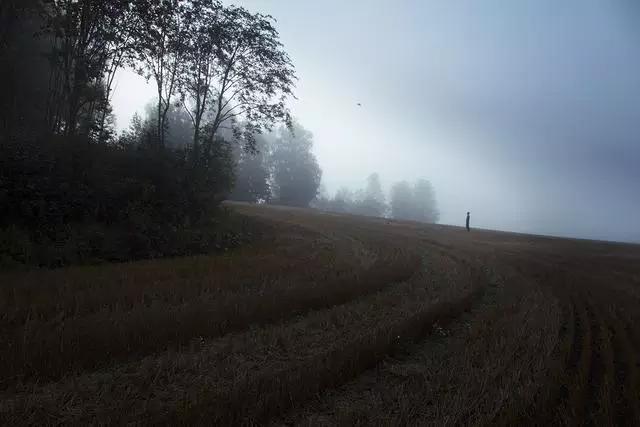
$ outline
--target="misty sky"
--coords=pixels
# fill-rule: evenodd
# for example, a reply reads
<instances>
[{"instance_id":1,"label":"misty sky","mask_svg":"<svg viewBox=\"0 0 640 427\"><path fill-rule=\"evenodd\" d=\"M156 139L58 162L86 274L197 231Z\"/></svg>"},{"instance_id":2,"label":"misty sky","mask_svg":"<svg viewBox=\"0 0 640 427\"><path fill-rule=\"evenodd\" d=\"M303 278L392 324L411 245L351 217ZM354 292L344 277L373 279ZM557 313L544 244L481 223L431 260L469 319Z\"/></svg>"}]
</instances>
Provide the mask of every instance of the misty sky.
<instances>
[{"instance_id":1,"label":"misty sky","mask_svg":"<svg viewBox=\"0 0 640 427\"><path fill-rule=\"evenodd\" d=\"M331 193L340 186L363 187L367 174L377 171L388 188L393 181L423 177L431 180L436 188L442 223L463 225L466 211L471 210L472 226L515 231L640 242L640 9L634 0L546 0L517 1L477 0L351 1L249 0L234 2L250 9L274 15L284 45L295 65L299 79L291 111L314 134L315 151L323 171L323 182ZM153 97L153 89L131 73L120 74L114 102L119 129L127 126L131 115Z\"/></svg>"}]
</instances>

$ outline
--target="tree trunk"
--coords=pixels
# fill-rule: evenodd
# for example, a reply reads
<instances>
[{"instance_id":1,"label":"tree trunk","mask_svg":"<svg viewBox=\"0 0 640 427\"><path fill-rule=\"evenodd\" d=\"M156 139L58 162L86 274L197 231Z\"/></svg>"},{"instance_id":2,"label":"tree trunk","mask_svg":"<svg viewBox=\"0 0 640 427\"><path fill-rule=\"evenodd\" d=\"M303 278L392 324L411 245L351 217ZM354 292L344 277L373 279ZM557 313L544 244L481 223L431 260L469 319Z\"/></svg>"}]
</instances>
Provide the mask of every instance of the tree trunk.
<instances>
[{"instance_id":1,"label":"tree trunk","mask_svg":"<svg viewBox=\"0 0 640 427\"><path fill-rule=\"evenodd\" d=\"M157 136L158 140L157 142L159 146L163 146L164 144L163 138L164 134L164 126L162 118L162 94L161 83L158 83L158 94L157 117Z\"/></svg>"}]
</instances>

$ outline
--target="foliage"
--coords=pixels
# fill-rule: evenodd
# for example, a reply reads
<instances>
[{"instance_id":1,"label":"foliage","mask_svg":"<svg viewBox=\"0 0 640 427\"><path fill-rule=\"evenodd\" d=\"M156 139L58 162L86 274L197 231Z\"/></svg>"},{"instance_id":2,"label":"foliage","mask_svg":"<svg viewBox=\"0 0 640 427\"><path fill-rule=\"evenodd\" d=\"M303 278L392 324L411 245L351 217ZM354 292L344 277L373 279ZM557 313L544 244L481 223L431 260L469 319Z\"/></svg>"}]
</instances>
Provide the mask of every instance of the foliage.
<instances>
[{"instance_id":1,"label":"foliage","mask_svg":"<svg viewBox=\"0 0 640 427\"><path fill-rule=\"evenodd\" d=\"M263 135L259 135L256 139L256 151L244 150L236 145L234 150L235 170L234 188L229 197L232 200L251 202L270 201L271 195L269 162L268 143L267 138Z\"/></svg>"},{"instance_id":2,"label":"foliage","mask_svg":"<svg viewBox=\"0 0 640 427\"><path fill-rule=\"evenodd\" d=\"M62 0L49 0L44 2L42 18L44 28L43 37L50 45L47 54L49 61L50 73L46 112L47 130L52 134L73 137L80 131L83 135L92 136L94 140L102 141L106 138L105 125L110 111L109 104L111 89L116 71L122 66L126 58L131 55L133 23L137 22L130 7L130 1L124 0L109 1L89 0L68 1Z\"/></svg>"},{"instance_id":3,"label":"foliage","mask_svg":"<svg viewBox=\"0 0 640 427\"><path fill-rule=\"evenodd\" d=\"M372 173L367 179L367 186L363 189L358 190L354 192L347 187L340 187L332 198L327 194L323 194L314 200L314 207L324 210L341 213L348 213L360 215L379 217L385 216L388 209L386 203L379 176L377 173Z\"/></svg>"},{"instance_id":4,"label":"foliage","mask_svg":"<svg viewBox=\"0 0 640 427\"><path fill-rule=\"evenodd\" d=\"M411 219L413 215L413 193L410 184L406 181L400 181L392 186L390 197L390 208L392 217L398 219Z\"/></svg>"},{"instance_id":5,"label":"foliage","mask_svg":"<svg viewBox=\"0 0 640 427\"><path fill-rule=\"evenodd\" d=\"M175 0L154 1L150 0L138 0L133 3L138 24L133 29L135 36L135 55L137 71L155 83L157 92L156 127L156 142L160 147L164 146L167 127L167 115L174 97L178 91L179 75L185 64L186 52L185 47L188 34L187 29L188 23L184 22L184 15L182 2Z\"/></svg>"},{"instance_id":6,"label":"foliage","mask_svg":"<svg viewBox=\"0 0 640 427\"><path fill-rule=\"evenodd\" d=\"M396 219L402 219L422 222L433 223L437 222L439 218L439 212L437 208L434 189L431 183L424 179L418 179L412 187L408 182L404 181L399 182L393 185L391 191L391 216Z\"/></svg>"},{"instance_id":7,"label":"foliage","mask_svg":"<svg viewBox=\"0 0 640 427\"><path fill-rule=\"evenodd\" d=\"M92 260L121 260L207 251L219 246L217 218L220 204L232 189L234 170L234 142L239 142L249 151L255 151L255 134L269 129L278 121L289 123L289 113L284 101L291 95L295 76L292 64L282 46L272 18L213 0L24 0L4 0L0 5L0 79L4 89L0 104L0 256L9 263L55 266ZM130 129L116 136L110 103L115 74L128 66L155 82L158 95L151 115L133 117ZM263 198L269 187L253 185L254 199ZM240 166L249 167L247 154Z\"/></svg>"},{"instance_id":8,"label":"foliage","mask_svg":"<svg viewBox=\"0 0 640 427\"><path fill-rule=\"evenodd\" d=\"M271 144L270 164L272 175L273 198L276 203L285 205L306 207L316 197L320 183L322 172L312 151L313 142L311 133L295 123L291 131L283 127L275 134Z\"/></svg>"},{"instance_id":9,"label":"foliage","mask_svg":"<svg viewBox=\"0 0 640 427\"><path fill-rule=\"evenodd\" d=\"M360 193L355 202L354 201L353 213L361 215L380 217L384 216L387 210L385 198L381 185L378 173L372 173L367 179L367 185L364 191Z\"/></svg>"},{"instance_id":10,"label":"foliage","mask_svg":"<svg viewBox=\"0 0 640 427\"><path fill-rule=\"evenodd\" d=\"M341 187L332 198L325 192L319 195L313 202L313 206L319 209L342 213L349 213L368 216L382 217L389 215L393 218L432 223L438 222L439 216L433 186L428 180L422 179L417 180L413 186L408 181L399 181L391 187L389 206L387 205L378 174L373 172L367 179L367 185L365 189L354 192L346 187Z\"/></svg>"},{"instance_id":11,"label":"foliage","mask_svg":"<svg viewBox=\"0 0 640 427\"><path fill-rule=\"evenodd\" d=\"M231 172L228 156L228 144L219 142L219 163L196 173L187 160L187 152L183 149L157 151L142 144L88 145L82 140L77 141L62 139L39 143L3 144L0 148L0 229L4 229L2 253L16 262L50 267L97 260L123 260L189 253L189 249L198 252L214 249L217 243L215 233L216 208L230 184ZM191 243L178 244L190 235L194 238ZM229 165L225 173L222 164Z\"/></svg>"},{"instance_id":12,"label":"foliage","mask_svg":"<svg viewBox=\"0 0 640 427\"><path fill-rule=\"evenodd\" d=\"M0 138L30 138L44 130L45 108L43 100L47 99L48 71L49 64L43 54L45 43L41 38L33 36L39 31L41 24L38 17L41 12L41 5L39 0L3 0L0 4Z\"/></svg>"},{"instance_id":13,"label":"foliage","mask_svg":"<svg viewBox=\"0 0 640 427\"><path fill-rule=\"evenodd\" d=\"M434 223L438 222L440 214L436 204L435 191L430 181L423 179L418 179L414 185L413 192L416 213L418 220L423 222Z\"/></svg>"}]
</instances>

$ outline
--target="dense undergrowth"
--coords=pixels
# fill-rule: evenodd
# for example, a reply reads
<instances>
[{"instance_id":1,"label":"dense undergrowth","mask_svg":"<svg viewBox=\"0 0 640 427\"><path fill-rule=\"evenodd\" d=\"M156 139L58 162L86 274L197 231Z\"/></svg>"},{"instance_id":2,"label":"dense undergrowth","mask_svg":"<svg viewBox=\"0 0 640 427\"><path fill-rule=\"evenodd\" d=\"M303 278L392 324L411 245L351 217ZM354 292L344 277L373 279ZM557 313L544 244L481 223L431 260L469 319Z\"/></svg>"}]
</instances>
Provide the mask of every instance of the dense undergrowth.
<instances>
[{"instance_id":1,"label":"dense undergrowth","mask_svg":"<svg viewBox=\"0 0 640 427\"><path fill-rule=\"evenodd\" d=\"M220 207L220 203L232 179L232 170L227 158L229 144L219 139L215 146L218 152L206 167L192 165L188 149L157 148L149 145L135 143L93 144L83 139L53 139L48 140L1 142L0 147L0 269L14 269L38 267L53 268L71 265L129 261L141 259L208 253L232 248L252 238L258 227Z\"/></svg>"}]
</instances>

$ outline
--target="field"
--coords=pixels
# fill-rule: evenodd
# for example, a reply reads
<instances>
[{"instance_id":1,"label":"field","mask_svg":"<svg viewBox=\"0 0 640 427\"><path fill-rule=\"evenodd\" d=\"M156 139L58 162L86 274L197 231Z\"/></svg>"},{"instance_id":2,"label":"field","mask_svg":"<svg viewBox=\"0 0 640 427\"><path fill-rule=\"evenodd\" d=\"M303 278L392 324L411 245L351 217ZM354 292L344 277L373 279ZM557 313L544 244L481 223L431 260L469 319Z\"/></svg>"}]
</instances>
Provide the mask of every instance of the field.
<instances>
[{"instance_id":1,"label":"field","mask_svg":"<svg viewBox=\"0 0 640 427\"><path fill-rule=\"evenodd\" d=\"M224 254L0 275L0 425L79 424L334 425L587 424L640 425L640 246L563 239L476 230L323 213L311 210L234 204L229 207L263 226L263 235L253 243Z\"/></svg>"}]
</instances>

